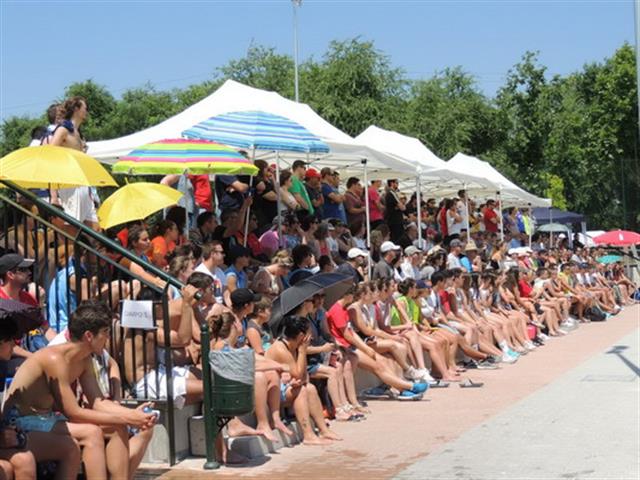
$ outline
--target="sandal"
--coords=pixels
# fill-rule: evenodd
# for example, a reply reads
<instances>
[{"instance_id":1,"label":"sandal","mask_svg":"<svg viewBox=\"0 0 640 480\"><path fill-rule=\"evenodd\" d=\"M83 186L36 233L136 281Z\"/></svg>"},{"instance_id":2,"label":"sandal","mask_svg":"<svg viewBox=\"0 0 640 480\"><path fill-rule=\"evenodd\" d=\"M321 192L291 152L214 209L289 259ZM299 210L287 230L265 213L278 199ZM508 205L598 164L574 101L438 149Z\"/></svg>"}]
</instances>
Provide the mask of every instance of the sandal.
<instances>
[{"instance_id":1,"label":"sandal","mask_svg":"<svg viewBox=\"0 0 640 480\"><path fill-rule=\"evenodd\" d=\"M474 382L470 379L465 379L464 381L459 384L460 388L478 388L483 387L484 383L482 382Z\"/></svg>"},{"instance_id":2,"label":"sandal","mask_svg":"<svg viewBox=\"0 0 640 480\"><path fill-rule=\"evenodd\" d=\"M429 387L432 388L448 388L450 384L448 382L441 380L436 380L432 382L429 382Z\"/></svg>"}]
</instances>

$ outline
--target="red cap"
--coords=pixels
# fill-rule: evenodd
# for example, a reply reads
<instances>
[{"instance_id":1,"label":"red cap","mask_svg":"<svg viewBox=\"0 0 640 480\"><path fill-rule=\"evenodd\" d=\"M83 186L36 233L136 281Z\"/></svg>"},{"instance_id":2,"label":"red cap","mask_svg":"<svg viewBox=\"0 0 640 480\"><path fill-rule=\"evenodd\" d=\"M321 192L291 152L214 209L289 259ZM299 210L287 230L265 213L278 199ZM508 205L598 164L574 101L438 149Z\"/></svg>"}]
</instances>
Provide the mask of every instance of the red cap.
<instances>
[{"instance_id":1,"label":"red cap","mask_svg":"<svg viewBox=\"0 0 640 480\"><path fill-rule=\"evenodd\" d=\"M310 178L321 178L321 176L319 172L316 169L312 168L308 168L305 174L305 178L309 179Z\"/></svg>"}]
</instances>

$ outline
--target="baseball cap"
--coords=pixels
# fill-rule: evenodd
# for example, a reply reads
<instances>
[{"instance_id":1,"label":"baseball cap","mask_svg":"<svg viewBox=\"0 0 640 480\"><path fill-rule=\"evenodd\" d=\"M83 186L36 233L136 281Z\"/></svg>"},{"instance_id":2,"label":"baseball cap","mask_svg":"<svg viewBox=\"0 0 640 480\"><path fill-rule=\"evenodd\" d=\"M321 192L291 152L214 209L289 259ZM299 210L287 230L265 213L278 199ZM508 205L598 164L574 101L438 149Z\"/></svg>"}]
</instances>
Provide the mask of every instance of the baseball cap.
<instances>
[{"instance_id":1,"label":"baseball cap","mask_svg":"<svg viewBox=\"0 0 640 480\"><path fill-rule=\"evenodd\" d=\"M12 253L10 254L6 254L0 257L0 275L3 275L8 272L17 268L28 268L32 266L35 260L31 259L26 259L18 254Z\"/></svg>"},{"instance_id":2,"label":"baseball cap","mask_svg":"<svg viewBox=\"0 0 640 480\"><path fill-rule=\"evenodd\" d=\"M353 259L358 257L360 256L365 257L369 257L368 253L358 248L352 248L348 251L347 255L349 259Z\"/></svg>"},{"instance_id":3,"label":"baseball cap","mask_svg":"<svg viewBox=\"0 0 640 480\"><path fill-rule=\"evenodd\" d=\"M321 176L319 172L316 169L312 168L308 168L305 174L305 178L309 179L310 178L321 178Z\"/></svg>"},{"instance_id":4,"label":"baseball cap","mask_svg":"<svg viewBox=\"0 0 640 480\"><path fill-rule=\"evenodd\" d=\"M401 250L401 247L397 245L390 241L387 241L383 242L380 248L381 253L386 253L392 250Z\"/></svg>"},{"instance_id":5,"label":"baseball cap","mask_svg":"<svg viewBox=\"0 0 640 480\"><path fill-rule=\"evenodd\" d=\"M462 247L462 242L458 239L454 239L452 240L451 240L450 244L449 244L451 248L458 247Z\"/></svg>"},{"instance_id":6,"label":"baseball cap","mask_svg":"<svg viewBox=\"0 0 640 480\"><path fill-rule=\"evenodd\" d=\"M409 256L418 253L422 252L421 251L420 249L412 245L407 247L404 250L405 255Z\"/></svg>"},{"instance_id":7,"label":"baseball cap","mask_svg":"<svg viewBox=\"0 0 640 480\"><path fill-rule=\"evenodd\" d=\"M564 233L560 233L558 236L558 238L563 239L567 238L565 234Z\"/></svg>"},{"instance_id":8,"label":"baseball cap","mask_svg":"<svg viewBox=\"0 0 640 480\"><path fill-rule=\"evenodd\" d=\"M232 305L237 306L259 301L261 299L261 295L255 293L251 290L247 288L238 288L231 293L230 297Z\"/></svg>"}]
</instances>

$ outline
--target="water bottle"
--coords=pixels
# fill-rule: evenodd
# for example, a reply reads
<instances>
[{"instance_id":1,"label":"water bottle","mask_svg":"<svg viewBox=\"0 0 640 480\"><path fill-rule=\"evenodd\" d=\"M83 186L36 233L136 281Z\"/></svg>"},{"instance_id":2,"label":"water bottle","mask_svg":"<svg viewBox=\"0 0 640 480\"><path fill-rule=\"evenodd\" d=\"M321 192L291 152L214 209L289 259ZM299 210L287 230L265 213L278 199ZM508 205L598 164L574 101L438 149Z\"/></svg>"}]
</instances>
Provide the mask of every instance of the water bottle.
<instances>
[{"instance_id":1,"label":"water bottle","mask_svg":"<svg viewBox=\"0 0 640 480\"><path fill-rule=\"evenodd\" d=\"M148 405L144 407L142 411L146 414L155 413L158 418L159 416L159 411L153 409ZM133 436L137 435L140 431L141 430L137 427L129 427L128 429L131 435Z\"/></svg>"},{"instance_id":2,"label":"water bottle","mask_svg":"<svg viewBox=\"0 0 640 480\"><path fill-rule=\"evenodd\" d=\"M224 303L222 291L222 285L219 279L218 278L214 278L214 296L218 304L222 304Z\"/></svg>"}]
</instances>

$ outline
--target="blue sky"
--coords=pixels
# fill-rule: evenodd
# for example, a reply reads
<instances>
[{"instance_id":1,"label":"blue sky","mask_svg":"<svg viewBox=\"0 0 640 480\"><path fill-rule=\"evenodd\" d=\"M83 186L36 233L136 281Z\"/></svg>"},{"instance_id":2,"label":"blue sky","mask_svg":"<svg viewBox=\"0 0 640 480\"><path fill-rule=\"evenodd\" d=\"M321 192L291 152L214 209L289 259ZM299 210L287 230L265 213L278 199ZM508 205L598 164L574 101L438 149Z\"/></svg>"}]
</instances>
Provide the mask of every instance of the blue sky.
<instances>
[{"instance_id":1,"label":"blue sky","mask_svg":"<svg viewBox=\"0 0 640 480\"><path fill-rule=\"evenodd\" d=\"M292 53L292 9L290 0L230 1L56 1L0 0L0 118L23 114L40 114L72 82L90 78L108 87L116 96L126 89L150 82L160 89L180 87L210 78L215 68L243 55L252 43L275 47L281 53ZM299 13L300 58L320 57L331 40L358 37L376 42L376 46L390 56L393 64L404 69L410 78L427 77L444 68L459 65L474 75L483 91L493 96L511 66L515 64L526 50L539 50L541 62L547 66L551 74L564 74L577 70L584 64L610 56L624 41L634 42L633 1L514 1L304 0Z\"/></svg>"}]
</instances>

